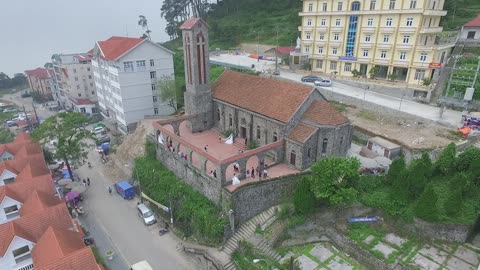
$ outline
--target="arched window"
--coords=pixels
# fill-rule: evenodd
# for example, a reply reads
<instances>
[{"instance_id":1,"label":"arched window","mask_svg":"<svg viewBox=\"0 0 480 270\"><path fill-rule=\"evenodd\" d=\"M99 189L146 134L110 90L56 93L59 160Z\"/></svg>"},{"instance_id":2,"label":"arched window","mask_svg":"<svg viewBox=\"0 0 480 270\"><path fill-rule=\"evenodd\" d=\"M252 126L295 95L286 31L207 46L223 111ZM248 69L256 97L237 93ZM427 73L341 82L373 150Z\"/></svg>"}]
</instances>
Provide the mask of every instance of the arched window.
<instances>
[{"instance_id":1,"label":"arched window","mask_svg":"<svg viewBox=\"0 0 480 270\"><path fill-rule=\"evenodd\" d=\"M311 156L311 148L308 148L307 151L307 157L310 158Z\"/></svg>"},{"instance_id":2,"label":"arched window","mask_svg":"<svg viewBox=\"0 0 480 270\"><path fill-rule=\"evenodd\" d=\"M217 109L217 120L219 123L220 119L220 111L221 110Z\"/></svg>"},{"instance_id":3,"label":"arched window","mask_svg":"<svg viewBox=\"0 0 480 270\"><path fill-rule=\"evenodd\" d=\"M322 152L323 154L327 152L328 143L328 139L326 137L323 141L322 146Z\"/></svg>"},{"instance_id":4,"label":"arched window","mask_svg":"<svg viewBox=\"0 0 480 270\"><path fill-rule=\"evenodd\" d=\"M344 140L343 135L340 139L340 144L342 147L343 143L343 138Z\"/></svg>"},{"instance_id":5,"label":"arched window","mask_svg":"<svg viewBox=\"0 0 480 270\"><path fill-rule=\"evenodd\" d=\"M273 132L273 142L276 142L278 139L277 133L275 132Z\"/></svg>"},{"instance_id":6,"label":"arched window","mask_svg":"<svg viewBox=\"0 0 480 270\"><path fill-rule=\"evenodd\" d=\"M229 114L229 126L232 127L233 125L233 119L231 114Z\"/></svg>"},{"instance_id":7,"label":"arched window","mask_svg":"<svg viewBox=\"0 0 480 270\"><path fill-rule=\"evenodd\" d=\"M352 8L351 7L352 11L359 11L360 9L360 2L356 1L351 3L353 4L352 5L351 4Z\"/></svg>"},{"instance_id":8,"label":"arched window","mask_svg":"<svg viewBox=\"0 0 480 270\"><path fill-rule=\"evenodd\" d=\"M295 150L292 150L290 154L290 164L294 166L296 165L296 154Z\"/></svg>"},{"instance_id":9,"label":"arched window","mask_svg":"<svg viewBox=\"0 0 480 270\"><path fill-rule=\"evenodd\" d=\"M258 124L256 130L257 139L260 139L261 137L261 132L260 127Z\"/></svg>"}]
</instances>

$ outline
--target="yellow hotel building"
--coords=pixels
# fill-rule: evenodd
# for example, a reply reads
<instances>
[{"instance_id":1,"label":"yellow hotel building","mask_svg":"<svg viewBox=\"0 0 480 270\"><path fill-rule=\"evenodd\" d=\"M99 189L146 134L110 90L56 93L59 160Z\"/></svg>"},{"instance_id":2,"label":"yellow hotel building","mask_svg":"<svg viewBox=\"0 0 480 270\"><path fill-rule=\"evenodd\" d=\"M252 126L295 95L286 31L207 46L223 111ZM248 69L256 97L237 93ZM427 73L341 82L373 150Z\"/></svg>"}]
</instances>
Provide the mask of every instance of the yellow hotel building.
<instances>
[{"instance_id":1,"label":"yellow hotel building","mask_svg":"<svg viewBox=\"0 0 480 270\"><path fill-rule=\"evenodd\" d=\"M456 41L456 37L445 39L441 34L443 29L439 25L442 16L448 12L443 10L444 0L303 0L303 11L299 13L302 19L300 46L292 55L293 64L301 65L306 62L310 63L313 71L352 77L352 70L357 70L363 76L369 77L369 71L376 65L376 78L387 79L391 73L396 81L404 81L410 84L421 84L424 78L435 78L442 64L445 63Z\"/></svg>"}]
</instances>

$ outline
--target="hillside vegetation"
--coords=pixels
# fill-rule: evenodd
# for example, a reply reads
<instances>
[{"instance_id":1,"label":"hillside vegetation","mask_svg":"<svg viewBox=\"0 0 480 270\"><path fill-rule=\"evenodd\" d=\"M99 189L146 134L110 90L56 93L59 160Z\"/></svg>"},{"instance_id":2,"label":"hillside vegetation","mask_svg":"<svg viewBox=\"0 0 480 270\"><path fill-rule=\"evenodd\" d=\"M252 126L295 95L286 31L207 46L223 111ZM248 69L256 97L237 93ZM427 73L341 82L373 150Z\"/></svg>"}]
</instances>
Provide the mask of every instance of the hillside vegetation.
<instances>
[{"instance_id":1,"label":"hillside vegetation","mask_svg":"<svg viewBox=\"0 0 480 270\"><path fill-rule=\"evenodd\" d=\"M448 10L447 16L443 17L441 23L445 30L459 30L463 25L471 20L480 14L480 0L446 0L444 6L444 10Z\"/></svg>"}]
</instances>

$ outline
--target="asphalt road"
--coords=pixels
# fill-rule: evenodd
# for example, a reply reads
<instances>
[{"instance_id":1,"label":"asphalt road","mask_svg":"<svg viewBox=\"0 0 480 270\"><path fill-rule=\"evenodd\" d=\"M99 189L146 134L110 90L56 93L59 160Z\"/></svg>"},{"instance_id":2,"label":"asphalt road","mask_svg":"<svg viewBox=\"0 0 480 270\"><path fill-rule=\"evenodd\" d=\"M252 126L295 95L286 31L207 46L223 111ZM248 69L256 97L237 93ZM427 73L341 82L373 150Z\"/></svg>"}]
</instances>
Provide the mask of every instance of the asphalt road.
<instances>
[{"instance_id":1,"label":"asphalt road","mask_svg":"<svg viewBox=\"0 0 480 270\"><path fill-rule=\"evenodd\" d=\"M143 260L147 260L155 270L186 269L196 269L189 265L188 261L177 250L179 243L169 233L160 237L158 232L162 222L149 226L145 226L138 216L136 210L137 198L127 201L114 192L110 195L107 190L108 186L112 184L115 179L107 179L103 171L114 169L102 163L97 153L93 151L89 154L89 160L93 166L90 170L85 164L74 172L82 179L89 177L91 181L91 185L84 195L85 199L83 204L87 213L82 218L99 246L103 254L106 250L111 249L115 251L114 259L108 262L112 269L126 269L124 265L130 265ZM95 239L98 232L99 240Z\"/></svg>"},{"instance_id":2,"label":"asphalt road","mask_svg":"<svg viewBox=\"0 0 480 270\"><path fill-rule=\"evenodd\" d=\"M3 100L15 103L22 110L24 105L26 110L28 114L29 113L33 113L33 101L31 97L24 98L20 97L23 92L24 91L20 91L16 93L11 95L6 95L2 98ZM55 112L54 111L50 111L40 105L36 104L35 106L38 116L43 116L41 117L47 118L55 114Z\"/></svg>"}]
</instances>

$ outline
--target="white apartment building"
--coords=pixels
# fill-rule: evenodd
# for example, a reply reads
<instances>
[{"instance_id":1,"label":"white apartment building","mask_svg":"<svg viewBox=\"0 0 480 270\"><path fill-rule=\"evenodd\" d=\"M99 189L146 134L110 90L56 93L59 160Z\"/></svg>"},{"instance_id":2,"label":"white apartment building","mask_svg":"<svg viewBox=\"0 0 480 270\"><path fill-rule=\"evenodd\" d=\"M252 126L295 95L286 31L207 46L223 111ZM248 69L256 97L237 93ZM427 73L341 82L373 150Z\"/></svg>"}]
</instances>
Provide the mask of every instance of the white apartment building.
<instances>
[{"instance_id":1,"label":"white apartment building","mask_svg":"<svg viewBox=\"0 0 480 270\"><path fill-rule=\"evenodd\" d=\"M424 78L433 78L448 58L452 48L456 42L456 34L449 36L442 32L443 28L439 25L442 17L446 15L448 11L443 10L444 0L321 0L303 0L303 9L299 14L302 20L302 24L299 28L301 35L300 45L296 52L291 53L293 66L307 63L311 65L312 70L332 75L353 76L352 70L358 71L360 76L371 77L372 73L376 79L389 79L405 82L409 84L422 84Z\"/></svg>"},{"instance_id":2,"label":"white apartment building","mask_svg":"<svg viewBox=\"0 0 480 270\"><path fill-rule=\"evenodd\" d=\"M95 82L97 89L98 102L103 116L111 120L123 132L134 130L138 121L149 115L167 115L175 112L167 103L160 100L157 95L157 82L164 76L174 77L173 52L147 39L122 37L115 36L103 41L98 41L94 46L92 63Z\"/></svg>"}]
</instances>

